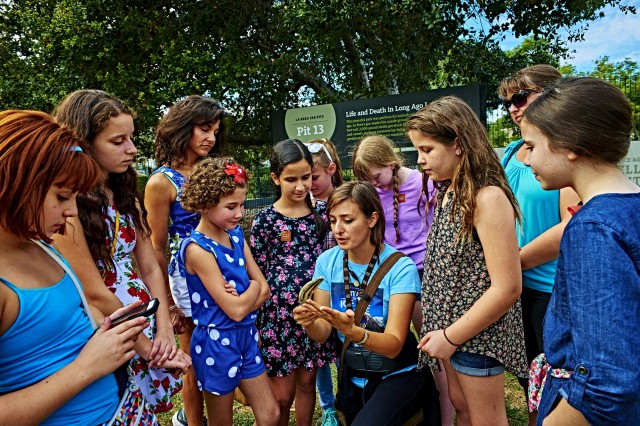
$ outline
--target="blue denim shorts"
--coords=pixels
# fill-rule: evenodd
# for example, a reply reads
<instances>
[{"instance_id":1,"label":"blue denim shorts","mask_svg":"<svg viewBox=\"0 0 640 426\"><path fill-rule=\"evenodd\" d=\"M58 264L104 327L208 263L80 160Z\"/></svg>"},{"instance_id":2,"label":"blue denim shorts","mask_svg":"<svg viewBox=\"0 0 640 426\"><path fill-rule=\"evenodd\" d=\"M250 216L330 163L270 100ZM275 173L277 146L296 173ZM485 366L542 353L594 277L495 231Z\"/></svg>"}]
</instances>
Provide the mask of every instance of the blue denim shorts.
<instances>
[{"instance_id":1,"label":"blue denim shorts","mask_svg":"<svg viewBox=\"0 0 640 426\"><path fill-rule=\"evenodd\" d=\"M482 377L495 376L504 372L504 365L494 358L485 355L456 351L450 359L451 365L457 372L472 376Z\"/></svg>"}]
</instances>

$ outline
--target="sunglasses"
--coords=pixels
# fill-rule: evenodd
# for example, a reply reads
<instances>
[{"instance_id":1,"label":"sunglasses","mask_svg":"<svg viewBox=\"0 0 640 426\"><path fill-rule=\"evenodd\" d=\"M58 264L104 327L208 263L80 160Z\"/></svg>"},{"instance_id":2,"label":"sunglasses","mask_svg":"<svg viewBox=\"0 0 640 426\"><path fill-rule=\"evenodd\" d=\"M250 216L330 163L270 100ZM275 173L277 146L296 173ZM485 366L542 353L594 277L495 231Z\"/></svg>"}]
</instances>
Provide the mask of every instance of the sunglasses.
<instances>
[{"instance_id":1,"label":"sunglasses","mask_svg":"<svg viewBox=\"0 0 640 426\"><path fill-rule=\"evenodd\" d=\"M504 108L508 111L513 103L514 107L520 108L526 105L528 101L528 97L533 91L522 90L513 94L510 100L503 100Z\"/></svg>"},{"instance_id":2,"label":"sunglasses","mask_svg":"<svg viewBox=\"0 0 640 426\"><path fill-rule=\"evenodd\" d=\"M311 143L306 145L309 150L312 154L315 154L323 150L330 162L333 162L333 160L327 149L323 144L319 143Z\"/></svg>"}]
</instances>

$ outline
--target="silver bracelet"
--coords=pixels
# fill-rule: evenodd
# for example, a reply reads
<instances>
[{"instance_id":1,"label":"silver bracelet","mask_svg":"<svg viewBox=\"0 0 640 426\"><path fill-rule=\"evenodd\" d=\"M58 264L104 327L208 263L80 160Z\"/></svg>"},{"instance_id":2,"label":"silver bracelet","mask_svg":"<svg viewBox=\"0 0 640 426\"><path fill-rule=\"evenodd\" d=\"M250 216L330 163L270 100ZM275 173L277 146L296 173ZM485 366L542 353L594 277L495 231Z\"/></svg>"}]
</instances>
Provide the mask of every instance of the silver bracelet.
<instances>
[{"instance_id":1,"label":"silver bracelet","mask_svg":"<svg viewBox=\"0 0 640 426\"><path fill-rule=\"evenodd\" d=\"M369 339L369 334L367 330L366 329L362 329L364 330L364 334L362 339L358 342L353 342L356 344L360 346L366 344Z\"/></svg>"}]
</instances>

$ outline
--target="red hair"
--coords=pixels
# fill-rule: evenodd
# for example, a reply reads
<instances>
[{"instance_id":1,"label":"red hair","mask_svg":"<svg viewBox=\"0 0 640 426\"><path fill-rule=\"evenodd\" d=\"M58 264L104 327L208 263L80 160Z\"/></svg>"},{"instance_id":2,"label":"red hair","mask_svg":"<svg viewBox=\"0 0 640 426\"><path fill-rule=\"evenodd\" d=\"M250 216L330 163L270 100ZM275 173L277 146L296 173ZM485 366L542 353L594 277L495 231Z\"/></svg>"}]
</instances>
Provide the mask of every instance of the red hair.
<instances>
[{"instance_id":1,"label":"red hair","mask_svg":"<svg viewBox=\"0 0 640 426\"><path fill-rule=\"evenodd\" d=\"M43 213L42 208L47 193L52 185L69 188L76 192L84 193L92 189L101 179L101 172L96 162L89 155L75 150L81 144L72 131L56 123L49 114L37 111L8 110L0 113L0 226L17 236L29 239L40 239L51 242L42 228L41 219Z\"/></svg>"}]
</instances>

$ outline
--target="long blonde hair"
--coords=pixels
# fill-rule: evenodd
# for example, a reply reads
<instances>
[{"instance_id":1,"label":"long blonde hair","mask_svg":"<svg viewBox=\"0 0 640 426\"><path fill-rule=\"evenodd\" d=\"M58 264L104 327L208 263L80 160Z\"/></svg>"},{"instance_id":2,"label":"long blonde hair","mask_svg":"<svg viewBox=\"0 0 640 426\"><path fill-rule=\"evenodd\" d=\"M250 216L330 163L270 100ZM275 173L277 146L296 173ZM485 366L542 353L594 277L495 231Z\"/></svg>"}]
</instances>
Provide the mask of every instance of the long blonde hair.
<instances>
[{"instance_id":1,"label":"long blonde hair","mask_svg":"<svg viewBox=\"0 0 640 426\"><path fill-rule=\"evenodd\" d=\"M456 239L468 240L472 238L474 216L476 207L476 195L483 188L487 186L498 186L505 194L513 207L516 218L520 222L520 215L517 202L507 181L504 171L494 150L490 145L485 128L471 108L463 101L457 97L446 96L429 103L423 108L408 118L405 128L407 132L416 131L445 145L449 146L457 142L462 152L460 162L456 168L451 183L453 190L453 207L451 212L452 218L459 208L462 215L462 226ZM441 187L443 183L436 183L436 187Z\"/></svg>"},{"instance_id":2,"label":"long blonde hair","mask_svg":"<svg viewBox=\"0 0 640 426\"><path fill-rule=\"evenodd\" d=\"M396 153L396 146L389 138L379 135L373 135L363 138L355 147L353 153L353 172L357 179L368 181L372 177L370 173L371 168L378 167L394 166L393 171L393 187L394 227L396 235L396 242L400 241L400 236L398 216L399 196L399 169L404 166L404 162L401 156Z\"/></svg>"}]
</instances>

